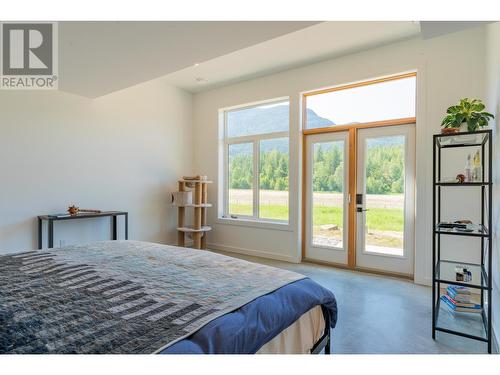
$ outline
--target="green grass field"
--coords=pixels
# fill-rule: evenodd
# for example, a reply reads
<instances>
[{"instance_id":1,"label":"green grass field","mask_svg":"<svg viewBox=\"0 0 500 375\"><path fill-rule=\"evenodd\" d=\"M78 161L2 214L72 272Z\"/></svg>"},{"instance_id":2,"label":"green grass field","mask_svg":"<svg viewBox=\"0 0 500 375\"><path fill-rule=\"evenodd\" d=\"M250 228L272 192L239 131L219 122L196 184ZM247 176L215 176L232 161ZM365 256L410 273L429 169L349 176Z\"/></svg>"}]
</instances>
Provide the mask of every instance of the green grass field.
<instances>
[{"instance_id":1,"label":"green grass field","mask_svg":"<svg viewBox=\"0 0 500 375\"><path fill-rule=\"evenodd\" d=\"M373 230L402 232L404 227L404 217L402 209L391 209L375 208L366 212L366 217L368 228ZM314 225L335 224L342 228L342 209L337 207L314 207ZM281 205L265 205L260 207L260 214L261 218L267 218L283 220L288 220L288 207ZM252 206L241 204L230 204L230 213L238 215L252 215Z\"/></svg>"}]
</instances>

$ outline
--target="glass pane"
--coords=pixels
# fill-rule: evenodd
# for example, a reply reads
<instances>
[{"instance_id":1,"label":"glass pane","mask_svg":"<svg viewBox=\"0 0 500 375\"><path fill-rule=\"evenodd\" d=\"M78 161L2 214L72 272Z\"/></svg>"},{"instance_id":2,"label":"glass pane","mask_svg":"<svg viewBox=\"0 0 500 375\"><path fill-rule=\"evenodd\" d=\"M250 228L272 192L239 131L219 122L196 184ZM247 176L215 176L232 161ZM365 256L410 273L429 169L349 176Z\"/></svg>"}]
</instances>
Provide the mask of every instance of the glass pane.
<instances>
[{"instance_id":1,"label":"glass pane","mask_svg":"<svg viewBox=\"0 0 500 375\"><path fill-rule=\"evenodd\" d=\"M415 117L416 93L416 77L401 79L320 94L305 97L307 111L306 116L308 129L356 123L360 123L410 117Z\"/></svg>"},{"instance_id":2,"label":"glass pane","mask_svg":"<svg viewBox=\"0 0 500 375\"><path fill-rule=\"evenodd\" d=\"M227 138L235 137L280 132L289 130L289 101L257 106L238 110L229 111L226 113L227 117Z\"/></svg>"},{"instance_id":3,"label":"glass pane","mask_svg":"<svg viewBox=\"0 0 500 375\"><path fill-rule=\"evenodd\" d=\"M325 142L315 143L313 149L312 185L313 195L313 215L312 219L313 231L313 245L324 247L330 247L343 248L344 206L344 173L343 169L344 159L344 141L331 141Z\"/></svg>"},{"instance_id":4,"label":"glass pane","mask_svg":"<svg viewBox=\"0 0 500 375\"><path fill-rule=\"evenodd\" d=\"M229 188L228 196L229 204L229 215L240 215L253 216L253 143L229 144L228 157L229 176L228 174Z\"/></svg>"},{"instance_id":5,"label":"glass pane","mask_svg":"<svg viewBox=\"0 0 500 375\"><path fill-rule=\"evenodd\" d=\"M404 159L405 141L405 136L387 136L376 138L366 139L365 170L366 223L365 228L365 251L391 255L403 256L404 230L404 189L405 163Z\"/></svg>"},{"instance_id":6,"label":"glass pane","mask_svg":"<svg viewBox=\"0 0 500 375\"><path fill-rule=\"evenodd\" d=\"M259 214L260 218L288 221L289 213L288 203L289 203L288 183L289 171L289 137L284 138L280 138L264 140L260 141L260 167L259 165L260 181Z\"/></svg>"}]
</instances>

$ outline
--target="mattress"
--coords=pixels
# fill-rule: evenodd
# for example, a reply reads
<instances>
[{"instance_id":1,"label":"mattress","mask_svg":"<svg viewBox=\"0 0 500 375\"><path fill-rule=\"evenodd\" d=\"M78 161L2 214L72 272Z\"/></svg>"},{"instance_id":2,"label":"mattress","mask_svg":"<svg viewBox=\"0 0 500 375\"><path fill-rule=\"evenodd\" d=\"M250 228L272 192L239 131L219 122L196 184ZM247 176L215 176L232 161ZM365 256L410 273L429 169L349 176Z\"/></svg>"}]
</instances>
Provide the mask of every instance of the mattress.
<instances>
[{"instance_id":1,"label":"mattress","mask_svg":"<svg viewBox=\"0 0 500 375\"><path fill-rule=\"evenodd\" d=\"M284 330L258 350L256 354L310 354L315 344L319 342L323 335L325 330L325 321L321 306L316 306L302 315L301 317L290 326Z\"/></svg>"}]
</instances>

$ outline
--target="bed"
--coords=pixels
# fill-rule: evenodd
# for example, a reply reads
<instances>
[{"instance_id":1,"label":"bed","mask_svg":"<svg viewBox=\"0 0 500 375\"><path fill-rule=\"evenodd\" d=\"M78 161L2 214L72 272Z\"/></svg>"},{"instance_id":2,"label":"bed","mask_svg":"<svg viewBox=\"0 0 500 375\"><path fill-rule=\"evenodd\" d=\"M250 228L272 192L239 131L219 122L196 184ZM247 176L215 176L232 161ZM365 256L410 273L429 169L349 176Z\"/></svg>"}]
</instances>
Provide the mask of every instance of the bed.
<instances>
[{"instance_id":1,"label":"bed","mask_svg":"<svg viewBox=\"0 0 500 375\"><path fill-rule=\"evenodd\" d=\"M210 252L137 241L104 241L90 244L8 254L0 256L0 353L45 353L200 354L309 353L330 352L330 333L337 320L337 307L334 294L303 275Z\"/></svg>"}]
</instances>

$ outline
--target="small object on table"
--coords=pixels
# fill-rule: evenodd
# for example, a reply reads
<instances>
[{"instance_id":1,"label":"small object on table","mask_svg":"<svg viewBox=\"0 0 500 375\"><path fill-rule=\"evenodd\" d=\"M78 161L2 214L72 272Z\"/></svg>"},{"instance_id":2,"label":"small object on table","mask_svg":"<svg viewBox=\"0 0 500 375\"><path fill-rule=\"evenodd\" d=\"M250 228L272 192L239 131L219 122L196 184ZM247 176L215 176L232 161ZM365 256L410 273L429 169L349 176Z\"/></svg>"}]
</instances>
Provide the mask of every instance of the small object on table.
<instances>
[{"instance_id":1,"label":"small object on table","mask_svg":"<svg viewBox=\"0 0 500 375\"><path fill-rule=\"evenodd\" d=\"M68 210L67 210L70 215L76 215L78 214L80 210L79 207L75 206L76 205L72 205L68 207Z\"/></svg>"},{"instance_id":2,"label":"small object on table","mask_svg":"<svg viewBox=\"0 0 500 375\"><path fill-rule=\"evenodd\" d=\"M80 213L93 213L98 214L102 212L101 210L93 209L81 209L78 207L74 205L72 205L68 207L68 213L73 216L76 215L78 215Z\"/></svg>"},{"instance_id":3,"label":"small object on table","mask_svg":"<svg viewBox=\"0 0 500 375\"><path fill-rule=\"evenodd\" d=\"M463 174L458 174L456 177L456 181L459 183L464 183L465 181L465 175Z\"/></svg>"}]
</instances>

